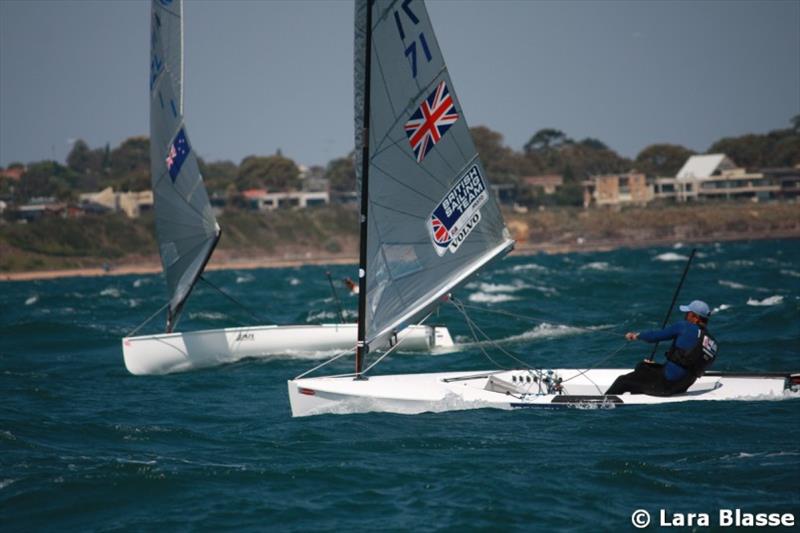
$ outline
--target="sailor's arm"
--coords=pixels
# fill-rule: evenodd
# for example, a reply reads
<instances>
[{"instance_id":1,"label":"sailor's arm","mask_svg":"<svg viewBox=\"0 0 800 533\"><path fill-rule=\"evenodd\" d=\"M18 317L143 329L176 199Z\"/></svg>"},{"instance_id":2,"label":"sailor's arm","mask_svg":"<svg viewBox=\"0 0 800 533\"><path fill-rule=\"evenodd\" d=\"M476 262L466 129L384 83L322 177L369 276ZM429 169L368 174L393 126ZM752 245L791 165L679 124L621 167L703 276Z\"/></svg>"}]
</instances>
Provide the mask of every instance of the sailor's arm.
<instances>
[{"instance_id":1,"label":"sailor's arm","mask_svg":"<svg viewBox=\"0 0 800 533\"><path fill-rule=\"evenodd\" d=\"M664 329L658 330L652 330L641 332L630 332L626 333L625 337L627 341L640 340L650 343L654 343L672 339L674 339L682 332L681 323L676 323Z\"/></svg>"}]
</instances>

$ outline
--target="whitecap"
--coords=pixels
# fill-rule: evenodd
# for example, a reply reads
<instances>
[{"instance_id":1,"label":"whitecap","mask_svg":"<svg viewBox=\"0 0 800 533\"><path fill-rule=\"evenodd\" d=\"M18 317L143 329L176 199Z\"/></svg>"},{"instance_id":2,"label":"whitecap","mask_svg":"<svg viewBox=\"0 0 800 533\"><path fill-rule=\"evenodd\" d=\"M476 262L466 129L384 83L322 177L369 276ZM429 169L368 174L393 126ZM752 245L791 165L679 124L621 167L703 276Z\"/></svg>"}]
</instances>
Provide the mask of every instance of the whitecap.
<instances>
[{"instance_id":1,"label":"whitecap","mask_svg":"<svg viewBox=\"0 0 800 533\"><path fill-rule=\"evenodd\" d=\"M133 284L132 284L134 288L139 288L143 286L151 283L151 279L149 278L139 278L135 280L134 280Z\"/></svg>"},{"instance_id":2,"label":"whitecap","mask_svg":"<svg viewBox=\"0 0 800 533\"><path fill-rule=\"evenodd\" d=\"M12 479L9 478L5 479L0 479L0 490L1 490L7 487L17 481L16 479Z\"/></svg>"},{"instance_id":3,"label":"whitecap","mask_svg":"<svg viewBox=\"0 0 800 533\"><path fill-rule=\"evenodd\" d=\"M717 313L731 308L733 306L726 304L721 304L721 305L717 307L712 310L712 314L716 314Z\"/></svg>"},{"instance_id":4,"label":"whitecap","mask_svg":"<svg viewBox=\"0 0 800 533\"><path fill-rule=\"evenodd\" d=\"M675 249L680 249L684 247L684 245L682 242L678 242L674 244L672 248Z\"/></svg>"},{"instance_id":5,"label":"whitecap","mask_svg":"<svg viewBox=\"0 0 800 533\"><path fill-rule=\"evenodd\" d=\"M297 286L301 284L302 283L301 280L295 277L293 277L289 279L288 282L290 286Z\"/></svg>"},{"instance_id":6,"label":"whitecap","mask_svg":"<svg viewBox=\"0 0 800 533\"><path fill-rule=\"evenodd\" d=\"M457 338L459 346L464 347L472 345L489 344L515 343L541 339L550 339L587 333L595 331L607 329L612 326L606 325L583 327L571 326L559 324L552 324L544 322L531 329L519 334L495 340L490 340L475 342L468 342L472 339L460 337Z\"/></svg>"},{"instance_id":7,"label":"whitecap","mask_svg":"<svg viewBox=\"0 0 800 533\"><path fill-rule=\"evenodd\" d=\"M716 263L712 261L712 262L701 263L697 264L697 268L699 268L703 270L716 270L718 267Z\"/></svg>"},{"instance_id":8,"label":"whitecap","mask_svg":"<svg viewBox=\"0 0 800 533\"><path fill-rule=\"evenodd\" d=\"M102 296L109 296L113 298L119 298L120 296L120 292L117 288L109 287L100 292L101 297Z\"/></svg>"},{"instance_id":9,"label":"whitecap","mask_svg":"<svg viewBox=\"0 0 800 533\"><path fill-rule=\"evenodd\" d=\"M25 300L25 305L27 306L32 305L38 302L39 298L38 295L35 295L30 297Z\"/></svg>"},{"instance_id":10,"label":"whitecap","mask_svg":"<svg viewBox=\"0 0 800 533\"><path fill-rule=\"evenodd\" d=\"M472 282L465 287L472 289L477 289L482 292L487 293L492 293L513 292L530 287L517 279L511 284L495 284L482 282L480 283Z\"/></svg>"},{"instance_id":11,"label":"whitecap","mask_svg":"<svg viewBox=\"0 0 800 533\"><path fill-rule=\"evenodd\" d=\"M316 312L309 312L305 321L309 323L332 322L339 323L340 319L339 314L333 311L320 311ZM346 308L342 313L345 319L351 318L355 319L357 317L357 313Z\"/></svg>"},{"instance_id":12,"label":"whitecap","mask_svg":"<svg viewBox=\"0 0 800 533\"><path fill-rule=\"evenodd\" d=\"M193 312L189 313L189 318L192 319L217 320L223 320L227 318L225 314L219 312L203 311L198 312Z\"/></svg>"},{"instance_id":13,"label":"whitecap","mask_svg":"<svg viewBox=\"0 0 800 533\"><path fill-rule=\"evenodd\" d=\"M246 275L241 275L237 276L236 281L237 284L240 284L249 283L255 280L253 276L249 274L244 274Z\"/></svg>"},{"instance_id":14,"label":"whitecap","mask_svg":"<svg viewBox=\"0 0 800 533\"><path fill-rule=\"evenodd\" d=\"M727 262L728 266L745 267L751 267L755 265L754 261L749 260L745 260L739 259L738 260L734 260Z\"/></svg>"},{"instance_id":15,"label":"whitecap","mask_svg":"<svg viewBox=\"0 0 800 533\"><path fill-rule=\"evenodd\" d=\"M734 289L748 289L748 287L747 286L736 282L724 280L718 280L718 284L724 286Z\"/></svg>"},{"instance_id":16,"label":"whitecap","mask_svg":"<svg viewBox=\"0 0 800 533\"><path fill-rule=\"evenodd\" d=\"M753 298L749 298L746 305L755 306L770 306L782 304L784 297L780 295L773 295L762 300L758 300Z\"/></svg>"},{"instance_id":17,"label":"whitecap","mask_svg":"<svg viewBox=\"0 0 800 533\"><path fill-rule=\"evenodd\" d=\"M799 277L800 279L800 272L794 270L786 269L781 269L780 272L781 274L786 275L792 277Z\"/></svg>"},{"instance_id":18,"label":"whitecap","mask_svg":"<svg viewBox=\"0 0 800 533\"><path fill-rule=\"evenodd\" d=\"M141 302L141 300L132 298L128 300L129 309L130 308L135 308L139 306Z\"/></svg>"},{"instance_id":19,"label":"whitecap","mask_svg":"<svg viewBox=\"0 0 800 533\"><path fill-rule=\"evenodd\" d=\"M592 270L604 272L620 272L624 270L621 267L613 266L606 262L601 262L591 262L584 265L580 267L580 270Z\"/></svg>"},{"instance_id":20,"label":"whitecap","mask_svg":"<svg viewBox=\"0 0 800 533\"><path fill-rule=\"evenodd\" d=\"M529 263L527 264L519 265L515 265L511 270L514 272L528 271L530 270L543 272L547 272L548 270L547 268L538 264L534 263Z\"/></svg>"},{"instance_id":21,"label":"whitecap","mask_svg":"<svg viewBox=\"0 0 800 533\"><path fill-rule=\"evenodd\" d=\"M684 261L688 260L688 256L683 255L672 252L667 252L658 255L654 257L654 260L663 261L665 262Z\"/></svg>"},{"instance_id":22,"label":"whitecap","mask_svg":"<svg viewBox=\"0 0 800 533\"><path fill-rule=\"evenodd\" d=\"M470 294L469 301L479 303L498 303L519 300L519 298L506 294L499 293L492 293L478 292Z\"/></svg>"}]
</instances>

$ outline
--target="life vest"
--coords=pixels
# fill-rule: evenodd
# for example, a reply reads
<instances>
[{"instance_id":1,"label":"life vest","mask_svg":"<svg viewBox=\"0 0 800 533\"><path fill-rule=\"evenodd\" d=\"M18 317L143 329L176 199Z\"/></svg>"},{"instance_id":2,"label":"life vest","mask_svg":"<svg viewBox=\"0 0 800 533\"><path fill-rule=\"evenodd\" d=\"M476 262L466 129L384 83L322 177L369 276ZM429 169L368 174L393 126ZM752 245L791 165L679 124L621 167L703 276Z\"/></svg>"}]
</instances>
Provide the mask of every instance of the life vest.
<instances>
[{"instance_id":1,"label":"life vest","mask_svg":"<svg viewBox=\"0 0 800 533\"><path fill-rule=\"evenodd\" d=\"M717 343L713 336L704 328L698 326L698 340L691 349L686 350L676 347L674 343L666 355L668 360L681 366L698 377L702 376L705 370L712 365L716 358L718 347Z\"/></svg>"}]
</instances>

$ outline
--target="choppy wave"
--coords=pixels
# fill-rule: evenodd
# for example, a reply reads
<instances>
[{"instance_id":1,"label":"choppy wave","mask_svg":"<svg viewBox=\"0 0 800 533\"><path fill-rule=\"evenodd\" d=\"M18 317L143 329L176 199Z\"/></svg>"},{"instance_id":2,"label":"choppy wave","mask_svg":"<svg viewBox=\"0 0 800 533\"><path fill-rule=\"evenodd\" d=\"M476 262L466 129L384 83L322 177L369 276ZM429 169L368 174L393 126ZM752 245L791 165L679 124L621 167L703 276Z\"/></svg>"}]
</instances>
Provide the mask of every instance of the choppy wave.
<instances>
[{"instance_id":1,"label":"choppy wave","mask_svg":"<svg viewBox=\"0 0 800 533\"><path fill-rule=\"evenodd\" d=\"M720 280L719 279L718 284L724 286L734 289L748 289L749 287L740 283L731 281L724 280Z\"/></svg>"},{"instance_id":2,"label":"choppy wave","mask_svg":"<svg viewBox=\"0 0 800 533\"><path fill-rule=\"evenodd\" d=\"M653 258L655 260L667 262L682 261L688 261L688 256L672 252L667 252L658 255Z\"/></svg>"},{"instance_id":3,"label":"choppy wave","mask_svg":"<svg viewBox=\"0 0 800 533\"><path fill-rule=\"evenodd\" d=\"M331 322L338 323L340 319L338 312L330 311L309 311L306 317L306 322L311 323L319 323L324 322L329 323ZM342 314L346 320L355 320L357 317L357 313L349 309L344 309Z\"/></svg>"},{"instance_id":4,"label":"choppy wave","mask_svg":"<svg viewBox=\"0 0 800 533\"><path fill-rule=\"evenodd\" d=\"M780 295L774 295L760 300L752 298L748 298L747 305L754 306L772 306L781 304L784 300L784 297Z\"/></svg>"},{"instance_id":5,"label":"choppy wave","mask_svg":"<svg viewBox=\"0 0 800 533\"><path fill-rule=\"evenodd\" d=\"M471 339L466 337L457 337L458 346L464 347L481 344L493 344L516 343L542 339L552 339L562 337L578 335L605 330L612 326L605 325L582 327L559 324L552 324L544 322L522 333L502 338L475 342Z\"/></svg>"},{"instance_id":6,"label":"choppy wave","mask_svg":"<svg viewBox=\"0 0 800 533\"><path fill-rule=\"evenodd\" d=\"M199 311L195 312L189 312L189 318L194 319L211 320L216 321L225 320L228 318L226 314L220 312L208 311Z\"/></svg>"},{"instance_id":7,"label":"choppy wave","mask_svg":"<svg viewBox=\"0 0 800 533\"><path fill-rule=\"evenodd\" d=\"M581 270L592 270L604 272L621 272L625 270L622 267L614 266L606 262L598 261L588 263L580 267Z\"/></svg>"},{"instance_id":8,"label":"choppy wave","mask_svg":"<svg viewBox=\"0 0 800 533\"><path fill-rule=\"evenodd\" d=\"M108 296L114 298L119 298L121 294L119 290L119 289L112 287L108 287L104 289L100 292L101 297L102 296Z\"/></svg>"},{"instance_id":9,"label":"choppy wave","mask_svg":"<svg viewBox=\"0 0 800 533\"><path fill-rule=\"evenodd\" d=\"M513 266L511 270L513 272L533 271L544 272L548 272L549 269L541 265L534 263L525 263L527 264L517 265Z\"/></svg>"},{"instance_id":10,"label":"choppy wave","mask_svg":"<svg viewBox=\"0 0 800 533\"><path fill-rule=\"evenodd\" d=\"M511 295L500 293L494 293L478 292L470 294L469 301L477 303L500 303L519 300L519 298Z\"/></svg>"},{"instance_id":11,"label":"choppy wave","mask_svg":"<svg viewBox=\"0 0 800 533\"><path fill-rule=\"evenodd\" d=\"M466 288L473 289L477 288L480 292L489 293L494 293L515 292L530 287L517 279L511 284L498 284L482 282L478 283L471 283L466 286Z\"/></svg>"}]
</instances>

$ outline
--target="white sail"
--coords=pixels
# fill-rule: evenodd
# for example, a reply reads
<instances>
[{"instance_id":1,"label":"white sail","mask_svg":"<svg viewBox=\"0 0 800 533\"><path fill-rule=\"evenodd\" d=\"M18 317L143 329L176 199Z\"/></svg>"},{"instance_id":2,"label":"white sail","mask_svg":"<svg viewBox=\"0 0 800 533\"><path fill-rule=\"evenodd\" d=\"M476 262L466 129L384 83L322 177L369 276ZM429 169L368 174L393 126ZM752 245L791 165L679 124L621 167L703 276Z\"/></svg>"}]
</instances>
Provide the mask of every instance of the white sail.
<instances>
[{"instance_id":1,"label":"white sail","mask_svg":"<svg viewBox=\"0 0 800 533\"><path fill-rule=\"evenodd\" d=\"M151 16L150 99L150 142L151 176L154 199L156 232L160 255L169 293L168 331L172 330L183 305L211 255L220 235L220 230L213 213L183 119L182 99L183 83L182 22L182 0L153 0Z\"/></svg>"},{"instance_id":2,"label":"white sail","mask_svg":"<svg viewBox=\"0 0 800 533\"><path fill-rule=\"evenodd\" d=\"M365 340L368 345L419 317L437 301L491 259L509 250L513 245L475 147L425 7L421 0L389 1L356 0L355 13L355 78L356 168L360 184L367 173L367 212L366 249ZM368 165L363 165L362 153L368 154Z\"/></svg>"}]
</instances>

